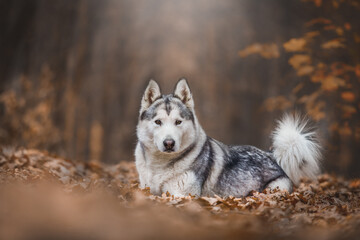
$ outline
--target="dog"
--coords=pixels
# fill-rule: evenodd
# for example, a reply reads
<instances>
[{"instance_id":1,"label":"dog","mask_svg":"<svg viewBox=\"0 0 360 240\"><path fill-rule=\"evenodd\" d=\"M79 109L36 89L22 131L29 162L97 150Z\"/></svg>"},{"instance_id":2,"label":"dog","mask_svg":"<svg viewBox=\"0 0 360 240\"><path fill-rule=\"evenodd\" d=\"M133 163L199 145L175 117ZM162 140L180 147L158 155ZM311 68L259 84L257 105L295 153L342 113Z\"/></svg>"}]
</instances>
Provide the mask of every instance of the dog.
<instances>
[{"instance_id":1,"label":"dog","mask_svg":"<svg viewBox=\"0 0 360 240\"><path fill-rule=\"evenodd\" d=\"M178 80L173 94L162 95L160 88L156 81L150 80L142 98L137 128L137 136L138 140L135 151L135 157L136 167L139 174L140 188L150 188L151 193L157 195L168 192L172 195L177 197L190 196L228 196L241 197L249 195L253 191L262 191L267 188L285 190L292 193L293 185L297 185L302 177L315 178L320 168L319 163L321 155L321 149L316 131L309 128L308 121L297 115L286 115L279 121L272 135L272 151L263 151L253 146L228 146L208 136L200 125L195 113L193 97L186 79Z\"/></svg>"}]
</instances>

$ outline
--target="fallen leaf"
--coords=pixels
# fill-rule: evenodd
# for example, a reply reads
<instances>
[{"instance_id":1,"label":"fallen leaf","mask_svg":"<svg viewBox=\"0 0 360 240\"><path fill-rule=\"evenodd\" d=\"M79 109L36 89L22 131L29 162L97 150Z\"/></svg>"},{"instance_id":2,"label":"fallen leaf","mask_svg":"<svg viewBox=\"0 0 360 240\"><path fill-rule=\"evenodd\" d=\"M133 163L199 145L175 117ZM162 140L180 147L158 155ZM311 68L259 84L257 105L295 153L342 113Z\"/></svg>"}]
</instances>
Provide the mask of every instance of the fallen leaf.
<instances>
[{"instance_id":1,"label":"fallen leaf","mask_svg":"<svg viewBox=\"0 0 360 240\"><path fill-rule=\"evenodd\" d=\"M360 179L356 179L356 180L351 181L349 185L349 187L354 188L360 188Z\"/></svg>"},{"instance_id":2,"label":"fallen leaf","mask_svg":"<svg viewBox=\"0 0 360 240\"><path fill-rule=\"evenodd\" d=\"M202 199L209 203L209 205L214 206L219 202L217 198L209 197L201 197L201 199Z\"/></svg>"}]
</instances>

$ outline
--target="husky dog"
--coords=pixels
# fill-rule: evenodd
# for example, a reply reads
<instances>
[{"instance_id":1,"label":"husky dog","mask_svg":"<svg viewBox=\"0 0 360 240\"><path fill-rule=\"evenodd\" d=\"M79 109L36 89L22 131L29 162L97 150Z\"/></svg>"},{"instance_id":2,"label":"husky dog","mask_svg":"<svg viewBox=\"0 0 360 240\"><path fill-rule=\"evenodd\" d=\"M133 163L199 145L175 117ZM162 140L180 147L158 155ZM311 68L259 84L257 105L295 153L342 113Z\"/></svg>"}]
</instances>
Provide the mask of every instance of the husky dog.
<instances>
[{"instance_id":1,"label":"husky dog","mask_svg":"<svg viewBox=\"0 0 360 240\"><path fill-rule=\"evenodd\" d=\"M140 188L150 187L150 192L157 195L167 192L175 196L185 196L190 194L196 196L234 196L239 197L248 195L252 190L261 191L267 188L273 189L277 188L291 192L293 184L298 184L301 177L307 177L314 178L319 171L320 147L318 143L316 133L308 130L307 121L300 120L299 116L286 115L278 124L272 135L273 145L272 151L263 151L253 146L228 146L206 135L199 123L194 110L194 101L186 79L180 79L177 83L173 94L162 95L159 86L154 80L150 80L142 99L137 130L138 141L135 152L137 170L139 174Z\"/></svg>"}]
</instances>

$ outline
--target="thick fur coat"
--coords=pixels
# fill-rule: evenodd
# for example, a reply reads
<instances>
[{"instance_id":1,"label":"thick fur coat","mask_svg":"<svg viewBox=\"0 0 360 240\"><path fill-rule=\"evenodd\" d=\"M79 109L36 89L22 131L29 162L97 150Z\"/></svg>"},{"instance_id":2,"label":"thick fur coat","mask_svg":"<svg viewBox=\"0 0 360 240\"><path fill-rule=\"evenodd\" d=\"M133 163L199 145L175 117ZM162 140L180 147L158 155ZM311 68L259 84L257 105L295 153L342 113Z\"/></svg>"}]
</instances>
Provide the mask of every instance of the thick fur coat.
<instances>
[{"instance_id":1,"label":"thick fur coat","mask_svg":"<svg viewBox=\"0 0 360 240\"><path fill-rule=\"evenodd\" d=\"M152 194L160 194L166 191L175 196L185 196L190 194L197 196L247 196L252 190L261 191L266 188L278 188L291 192L293 184L298 184L301 177L315 177L319 171L320 147L318 143L316 133L308 129L307 122L296 115L286 115L278 124L272 135L273 145L272 151L264 151L252 146L228 146L206 135L196 117L192 95L186 79L181 79L177 83L173 94L162 95L159 85L151 79L142 98L137 131L138 142L135 150L136 166L138 171L141 188L149 187Z\"/></svg>"}]
</instances>

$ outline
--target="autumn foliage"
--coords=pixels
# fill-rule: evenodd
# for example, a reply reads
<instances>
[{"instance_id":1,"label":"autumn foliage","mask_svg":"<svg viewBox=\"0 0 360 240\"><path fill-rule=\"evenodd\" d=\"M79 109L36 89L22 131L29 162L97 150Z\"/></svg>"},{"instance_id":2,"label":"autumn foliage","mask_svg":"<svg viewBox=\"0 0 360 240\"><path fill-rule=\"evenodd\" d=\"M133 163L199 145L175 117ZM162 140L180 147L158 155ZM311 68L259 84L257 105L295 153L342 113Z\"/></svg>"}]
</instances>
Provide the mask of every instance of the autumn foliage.
<instances>
[{"instance_id":1,"label":"autumn foliage","mask_svg":"<svg viewBox=\"0 0 360 240\"><path fill-rule=\"evenodd\" d=\"M304 4L315 5L317 12L317 18L305 20L302 28L296 36L285 41L281 44L271 43L262 44L258 43L250 45L239 52L240 58L245 58L250 55L257 54L266 59L286 59L292 70L284 78L284 83L282 87L288 89L268 98L263 102L263 110L270 112L299 111L305 113L316 122L318 127L325 126L320 132L324 139L323 144L329 153L337 153L339 160L332 164L345 168L352 161L357 159L350 160L350 146L360 146L360 106L359 102L360 76L360 63L359 59L360 39L360 30L358 26L358 18L354 18L352 14L339 16L339 12L352 12L357 13L360 9L360 2L351 0L334 0L330 1L312 0L303 0Z\"/></svg>"},{"instance_id":2,"label":"autumn foliage","mask_svg":"<svg viewBox=\"0 0 360 240\"><path fill-rule=\"evenodd\" d=\"M352 31L352 22L356 19L349 19L349 22L336 20L332 20L325 18L316 18L308 21L304 24L305 32L302 36L290 39L279 46L274 43L270 44L261 44L257 43L249 46L239 52L240 57L246 57L251 54L258 54L267 59L280 57L280 48L283 48L283 53L288 58L288 62L295 72L297 77L292 80L289 84L294 86L290 95L285 95L277 96L267 99L264 104L265 109L269 111L280 110L287 110L303 104L306 113L316 121L324 120L331 110L335 107L341 118L341 123L334 123L337 126L330 129L335 130L342 134L355 136L357 140L360 140L360 126L354 121L358 115L360 106L358 103L360 85L359 81L360 77L360 65L358 61L358 55L353 52L359 49L360 39L359 33ZM356 8L360 8L360 4L355 1L328 1L323 6L322 1L313 1L317 7L330 7L334 13L343 5L348 5ZM329 99L334 95L338 95L338 101L334 107ZM355 123L349 125L348 122Z\"/></svg>"}]
</instances>

